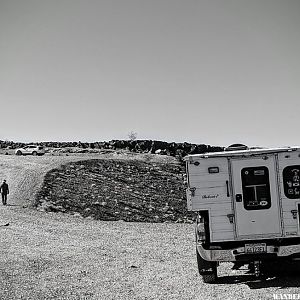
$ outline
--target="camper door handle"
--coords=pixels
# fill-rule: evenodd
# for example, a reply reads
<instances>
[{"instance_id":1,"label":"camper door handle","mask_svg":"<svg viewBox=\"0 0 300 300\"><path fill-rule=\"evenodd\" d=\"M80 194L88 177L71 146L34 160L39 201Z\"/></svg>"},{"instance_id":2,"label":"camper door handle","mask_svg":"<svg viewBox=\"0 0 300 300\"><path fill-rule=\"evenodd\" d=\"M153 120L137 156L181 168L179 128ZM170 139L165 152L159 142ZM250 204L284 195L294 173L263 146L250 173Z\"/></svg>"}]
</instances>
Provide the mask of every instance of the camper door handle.
<instances>
[{"instance_id":1,"label":"camper door handle","mask_svg":"<svg viewBox=\"0 0 300 300\"><path fill-rule=\"evenodd\" d=\"M236 202L242 202L242 194L236 194Z\"/></svg>"},{"instance_id":2,"label":"camper door handle","mask_svg":"<svg viewBox=\"0 0 300 300\"><path fill-rule=\"evenodd\" d=\"M234 214L227 214L227 218L228 217L230 223L234 223Z\"/></svg>"},{"instance_id":3,"label":"camper door handle","mask_svg":"<svg viewBox=\"0 0 300 300\"><path fill-rule=\"evenodd\" d=\"M229 189L229 182L227 179L226 181L227 195L228 198L230 196Z\"/></svg>"}]
</instances>

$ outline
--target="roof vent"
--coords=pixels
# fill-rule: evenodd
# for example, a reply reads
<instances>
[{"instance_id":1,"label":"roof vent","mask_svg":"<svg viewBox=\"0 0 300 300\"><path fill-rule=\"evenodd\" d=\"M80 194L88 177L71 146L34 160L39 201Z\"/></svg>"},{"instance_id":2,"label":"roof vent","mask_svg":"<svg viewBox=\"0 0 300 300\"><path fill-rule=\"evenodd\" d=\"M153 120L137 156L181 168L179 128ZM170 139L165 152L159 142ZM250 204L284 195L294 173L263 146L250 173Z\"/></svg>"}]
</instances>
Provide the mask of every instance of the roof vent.
<instances>
[{"instance_id":1,"label":"roof vent","mask_svg":"<svg viewBox=\"0 0 300 300\"><path fill-rule=\"evenodd\" d=\"M230 151L245 150L249 150L249 147L243 144L233 144L231 145L226 148L225 147L225 151Z\"/></svg>"}]
</instances>

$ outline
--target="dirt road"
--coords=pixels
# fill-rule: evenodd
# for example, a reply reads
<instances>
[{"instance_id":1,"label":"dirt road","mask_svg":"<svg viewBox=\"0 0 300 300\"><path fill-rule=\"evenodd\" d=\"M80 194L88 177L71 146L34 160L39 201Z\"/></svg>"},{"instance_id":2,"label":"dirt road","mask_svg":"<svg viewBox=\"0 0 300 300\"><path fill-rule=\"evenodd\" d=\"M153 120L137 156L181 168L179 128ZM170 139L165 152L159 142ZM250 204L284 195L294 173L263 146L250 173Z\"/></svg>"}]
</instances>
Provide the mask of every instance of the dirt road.
<instances>
[{"instance_id":1,"label":"dirt road","mask_svg":"<svg viewBox=\"0 0 300 300\"><path fill-rule=\"evenodd\" d=\"M293 273L291 268L285 268L285 274L276 273L263 281L257 280L243 271L234 272L231 268L231 264L224 264L219 267L219 283L211 285L202 283L196 269L193 225L188 224L136 223L129 223L121 221L106 222L80 218L60 213L51 213L39 212L29 208L30 198L39 185L46 171L66 161L81 159L77 157L46 157L42 158L24 157L19 158L2 156L1 161L1 176L5 176L11 186L12 192L9 199L10 206L0 206L1 225L9 222L10 226L0 226L0 242L1 246L0 267L0 299L115 299L263 299L274 299L273 294L278 296L286 294L300 294L300 286L299 275ZM36 180L24 179L29 174Z\"/></svg>"}]
</instances>

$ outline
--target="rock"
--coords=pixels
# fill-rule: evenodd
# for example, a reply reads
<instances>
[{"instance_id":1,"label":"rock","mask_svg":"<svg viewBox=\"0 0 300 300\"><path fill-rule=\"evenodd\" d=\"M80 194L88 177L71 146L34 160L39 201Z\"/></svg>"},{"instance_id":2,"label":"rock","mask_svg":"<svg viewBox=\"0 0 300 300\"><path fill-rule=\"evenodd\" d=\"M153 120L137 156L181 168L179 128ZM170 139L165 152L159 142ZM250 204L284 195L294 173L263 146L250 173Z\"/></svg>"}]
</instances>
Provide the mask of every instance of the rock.
<instances>
[{"instance_id":1,"label":"rock","mask_svg":"<svg viewBox=\"0 0 300 300\"><path fill-rule=\"evenodd\" d=\"M137 266L133 265L131 265L130 268L139 268Z\"/></svg>"},{"instance_id":2,"label":"rock","mask_svg":"<svg viewBox=\"0 0 300 300\"><path fill-rule=\"evenodd\" d=\"M163 213L164 212L167 212L169 210L169 206L166 206L162 208Z\"/></svg>"},{"instance_id":3,"label":"rock","mask_svg":"<svg viewBox=\"0 0 300 300\"><path fill-rule=\"evenodd\" d=\"M82 217L80 213L74 213L73 216L78 218Z\"/></svg>"}]
</instances>

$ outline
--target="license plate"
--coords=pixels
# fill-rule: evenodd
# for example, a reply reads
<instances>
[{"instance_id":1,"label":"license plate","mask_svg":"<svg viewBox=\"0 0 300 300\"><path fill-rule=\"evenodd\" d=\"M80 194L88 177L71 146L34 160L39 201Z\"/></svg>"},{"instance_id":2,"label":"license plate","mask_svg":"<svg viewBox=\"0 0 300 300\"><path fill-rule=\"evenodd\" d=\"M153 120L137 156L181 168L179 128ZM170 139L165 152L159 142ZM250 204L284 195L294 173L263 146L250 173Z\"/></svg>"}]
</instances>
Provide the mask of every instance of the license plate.
<instances>
[{"instance_id":1,"label":"license plate","mask_svg":"<svg viewBox=\"0 0 300 300\"><path fill-rule=\"evenodd\" d=\"M260 253L266 253L267 247L266 248L266 243L260 243L258 244L245 244L245 253L249 254Z\"/></svg>"}]
</instances>

